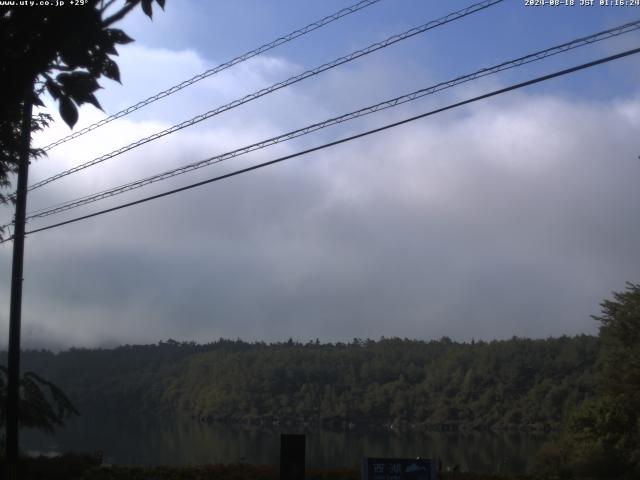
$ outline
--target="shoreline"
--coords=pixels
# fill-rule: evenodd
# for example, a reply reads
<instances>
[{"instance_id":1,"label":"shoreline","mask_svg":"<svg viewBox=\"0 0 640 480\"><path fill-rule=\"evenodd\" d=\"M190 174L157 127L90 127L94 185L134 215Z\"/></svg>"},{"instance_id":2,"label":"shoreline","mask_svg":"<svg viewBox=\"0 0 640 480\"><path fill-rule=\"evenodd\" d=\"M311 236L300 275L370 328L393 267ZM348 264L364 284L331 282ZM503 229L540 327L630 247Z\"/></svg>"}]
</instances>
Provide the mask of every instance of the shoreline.
<instances>
[{"instance_id":1,"label":"shoreline","mask_svg":"<svg viewBox=\"0 0 640 480\"><path fill-rule=\"evenodd\" d=\"M406 421L394 421L390 419L370 420L366 421L351 419L334 418L314 419L305 419L286 417L264 417L235 419L219 418L213 416L199 417L192 414L187 417L200 423L209 424L228 425L270 429L289 427L305 430L314 430L319 429L333 431L397 431L402 433L416 431L444 433L518 433L551 435L560 431L559 426L553 426L545 424L537 424L523 425L519 424L486 426L463 423L448 422L438 423L413 423Z\"/></svg>"}]
</instances>

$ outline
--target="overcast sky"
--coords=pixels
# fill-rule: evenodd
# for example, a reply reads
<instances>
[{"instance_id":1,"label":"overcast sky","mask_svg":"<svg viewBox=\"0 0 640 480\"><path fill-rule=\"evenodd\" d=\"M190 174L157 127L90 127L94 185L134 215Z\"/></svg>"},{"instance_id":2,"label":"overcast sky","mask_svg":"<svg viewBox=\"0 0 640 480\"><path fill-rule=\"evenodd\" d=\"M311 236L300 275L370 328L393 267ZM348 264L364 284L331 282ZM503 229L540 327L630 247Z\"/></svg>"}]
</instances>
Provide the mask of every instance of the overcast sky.
<instances>
[{"instance_id":1,"label":"overcast sky","mask_svg":"<svg viewBox=\"0 0 640 480\"><path fill-rule=\"evenodd\" d=\"M393 336L427 339L449 336L458 340L596 334L599 302L629 281L640 282L640 224L638 220L640 165L640 57L635 56L559 79L483 101L381 133L163 199L29 236L26 245L23 306L23 345L56 348L157 342L169 338L207 342L221 337L271 341L292 339L332 341ZM488 66L637 19L640 8L595 6L528 7L523 0L511 0L415 37L282 90L29 193L29 212L227 151ZM123 86L104 79L99 97L106 113L83 106L76 130L181 81L346 6L354 1L226 1L168 0L165 13L155 10L153 23L137 10L121 26L137 41L118 50ZM58 148L31 165L30 180L35 182L189 118L385 38L469 5L470 1L383 0L377 4L215 76ZM28 223L32 229L177 187L373 128L542 74L640 46L640 34L630 34L432 95L414 102L59 215ZM1 342L7 342L11 244L0 246ZM32 142L42 146L70 132L61 120ZM1 220L11 219L11 209L4 207Z\"/></svg>"}]
</instances>

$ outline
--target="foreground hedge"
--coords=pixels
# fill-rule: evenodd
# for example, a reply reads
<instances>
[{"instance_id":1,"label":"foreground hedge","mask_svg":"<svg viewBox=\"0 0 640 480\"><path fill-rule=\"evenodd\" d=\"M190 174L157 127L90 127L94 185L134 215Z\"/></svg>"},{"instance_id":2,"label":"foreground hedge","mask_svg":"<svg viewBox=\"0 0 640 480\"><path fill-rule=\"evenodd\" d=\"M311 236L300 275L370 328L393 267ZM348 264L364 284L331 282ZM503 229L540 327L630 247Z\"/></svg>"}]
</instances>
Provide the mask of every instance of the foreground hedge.
<instances>
[{"instance_id":1,"label":"foreground hedge","mask_svg":"<svg viewBox=\"0 0 640 480\"><path fill-rule=\"evenodd\" d=\"M59 457L49 458L30 458L21 460L19 479L24 480L213 480L279 480L279 471L277 466L266 466L243 464L225 464L179 467L155 466L151 467L135 466L100 466L97 458L87 455L67 454ZM360 480L360 471L354 468L334 468L332 469L306 469L306 480ZM442 473L439 480L512 480L517 477L504 477L467 473ZM4 471L4 462L0 461L0 468Z\"/></svg>"}]
</instances>

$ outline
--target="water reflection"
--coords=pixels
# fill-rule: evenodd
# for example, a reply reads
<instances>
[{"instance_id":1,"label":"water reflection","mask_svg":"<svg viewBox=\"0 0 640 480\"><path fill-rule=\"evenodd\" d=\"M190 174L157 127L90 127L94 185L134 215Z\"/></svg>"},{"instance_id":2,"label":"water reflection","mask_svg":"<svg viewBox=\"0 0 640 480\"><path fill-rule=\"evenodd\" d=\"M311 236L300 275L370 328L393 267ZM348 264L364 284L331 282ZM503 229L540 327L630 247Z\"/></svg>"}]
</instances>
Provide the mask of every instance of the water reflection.
<instances>
[{"instance_id":1,"label":"water reflection","mask_svg":"<svg viewBox=\"0 0 640 480\"><path fill-rule=\"evenodd\" d=\"M257 464L277 464L279 457L279 433L302 433L298 430L285 428L272 430L215 424L205 424L189 419L162 422L146 420L124 421L96 417L71 420L67 427L52 436L29 430L22 432L21 442L26 451L46 453L71 451L93 453L101 449L106 463L138 465L194 465L198 464L243 462ZM464 471L522 474L529 471L534 455L547 437L520 433L501 433L483 432L465 433L431 432L359 431L340 432L321 430L307 430L307 466L314 467L359 466L364 456L388 457L412 457L441 458L445 465L457 465Z\"/></svg>"}]
</instances>

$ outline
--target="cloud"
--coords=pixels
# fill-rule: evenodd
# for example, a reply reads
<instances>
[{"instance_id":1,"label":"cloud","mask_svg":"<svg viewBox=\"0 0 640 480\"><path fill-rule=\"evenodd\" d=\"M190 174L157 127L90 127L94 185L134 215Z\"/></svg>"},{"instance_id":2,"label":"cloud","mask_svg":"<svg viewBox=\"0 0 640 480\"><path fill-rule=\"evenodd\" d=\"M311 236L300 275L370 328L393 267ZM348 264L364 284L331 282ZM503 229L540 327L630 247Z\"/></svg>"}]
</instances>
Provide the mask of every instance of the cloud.
<instances>
[{"instance_id":1,"label":"cloud","mask_svg":"<svg viewBox=\"0 0 640 480\"><path fill-rule=\"evenodd\" d=\"M402 336L432 339L446 335L461 339L594 333L598 302L629 280L638 281L640 226L634 221L640 196L635 185L640 172L636 136L640 115L640 97L591 102L526 92L492 100L168 198L28 237L26 256L24 306L25 343L41 345L46 337L56 346L146 342L167 338L208 341L220 336L270 340L289 338L335 340L356 337ZM367 91L371 67L347 71L351 85L362 85L364 91L337 104L325 104L338 80L291 89L127 154L33 193L30 208L39 207L244 145L317 119L362 105L369 95L384 98L398 92L385 80L380 92ZM131 116L66 145L35 165L34 180L105 152L117 145L173 124L177 111L202 112L202 94L210 95L211 104L265 85L298 69L280 58L265 58L201 86L163 109L157 117ZM143 193L157 192L387 122L430 108L436 97L304 139L155 186ZM180 78L208 64L192 52L137 51L124 58L123 74L144 56L149 71L168 71ZM0 250L0 262L9 272L10 248ZM0 298L8 305L8 278L0 287ZM82 110L82 117L90 121L102 114ZM82 212L125 201L121 197ZM118 105L117 98L105 97L105 105ZM55 138L59 129L45 134Z\"/></svg>"}]
</instances>

